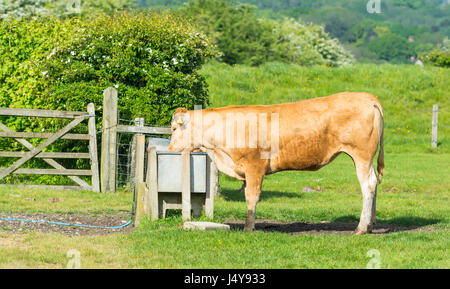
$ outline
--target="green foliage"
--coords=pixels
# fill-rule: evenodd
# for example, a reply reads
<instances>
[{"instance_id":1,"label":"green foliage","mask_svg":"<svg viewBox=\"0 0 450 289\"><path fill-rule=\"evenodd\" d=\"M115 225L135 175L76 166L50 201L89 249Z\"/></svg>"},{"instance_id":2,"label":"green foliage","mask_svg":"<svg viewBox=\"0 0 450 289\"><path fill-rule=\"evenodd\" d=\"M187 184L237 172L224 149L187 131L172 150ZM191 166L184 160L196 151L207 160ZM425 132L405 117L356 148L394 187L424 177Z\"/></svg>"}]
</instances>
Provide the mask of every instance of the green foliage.
<instances>
[{"instance_id":1,"label":"green foliage","mask_svg":"<svg viewBox=\"0 0 450 289\"><path fill-rule=\"evenodd\" d=\"M197 0L189 2L183 10L187 14L195 19L200 29L212 37L216 42L223 55L220 59L224 62L230 64L243 64L258 65L270 61L281 61L306 65L323 64L333 66L347 65L353 62L352 56L339 43L337 39L331 39L322 26L316 25L306 25L290 19L279 21L270 20L265 18L258 18L254 12L254 7L246 5L232 5L226 0Z\"/></svg>"},{"instance_id":2,"label":"green foliage","mask_svg":"<svg viewBox=\"0 0 450 289\"><path fill-rule=\"evenodd\" d=\"M121 115L128 118L139 116L156 125L169 124L171 111L180 106L193 108L194 104L206 105L208 101L206 84L203 78L195 72L202 65L206 58L213 55L213 49L204 35L195 31L184 18L172 15L148 14L120 14L113 17L101 17L87 23L75 32L67 46L57 48L49 54L48 59L43 66L45 76L51 87L46 99L46 105L61 109L80 110L89 102L94 102L97 107L101 106L102 92L107 86L115 86L119 89Z\"/></svg>"},{"instance_id":3,"label":"green foliage","mask_svg":"<svg viewBox=\"0 0 450 289\"><path fill-rule=\"evenodd\" d=\"M188 2L188 0L137 0L135 1L138 7L146 8L151 7L153 8L158 7L175 7L180 5L183 3Z\"/></svg>"},{"instance_id":4,"label":"green foliage","mask_svg":"<svg viewBox=\"0 0 450 289\"><path fill-rule=\"evenodd\" d=\"M414 54L411 44L404 38L392 33L386 33L372 40L367 46L369 50L376 54L379 59L400 63L406 63L410 56Z\"/></svg>"},{"instance_id":5,"label":"green foliage","mask_svg":"<svg viewBox=\"0 0 450 289\"><path fill-rule=\"evenodd\" d=\"M79 16L85 18L92 18L104 13L109 14L120 11L126 10L134 6L135 0L0 0L0 19L6 20L10 18L17 18L35 16L42 16L65 17Z\"/></svg>"},{"instance_id":6,"label":"green foliage","mask_svg":"<svg viewBox=\"0 0 450 289\"><path fill-rule=\"evenodd\" d=\"M354 59L350 53L340 45L339 41L330 37L325 31L323 26L316 25L312 24L306 25L293 20L294 19L286 19L280 24L276 25L279 38L285 37L288 42L284 53L280 53L283 59L287 60L286 62L304 65L312 65L323 64L329 66L345 66L353 63Z\"/></svg>"},{"instance_id":7,"label":"green foliage","mask_svg":"<svg viewBox=\"0 0 450 289\"><path fill-rule=\"evenodd\" d=\"M267 61L273 59L273 55L271 51L276 42L275 35L272 33L273 27L272 23L258 19L254 12L254 7L246 5L232 5L226 0L196 0L188 3L183 10L186 14L195 19L200 29L214 38L223 55L220 59L229 64L244 63L253 65L257 65Z\"/></svg>"},{"instance_id":8,"label":"green foliage","mask_svg":"<svg viewBox=\"0 0 450 289\"><path fill-rule=\"evenodd\" d=\"M423 59L425 63L430 64L435 66L446 67L450 67L450 40L447 38L445 38L442 45L439 45L428 53L424 53L421 55L421 59Z\"/></svg>"},{"instance_id":9,"label":"green foliage","mask_svg":"<svg viewBox=\"0 0 450 289\"><path fill-rule=\"evenodd\" d=\"M17 18L33 16L38 15L48 14L50 10L45 7L53 0L0 0L0 19L5 20L11 18Z\"/></svg>"},{"instance_id":10,"label":"green foliage","mask_svg":"<svg viewBox=\"0 0 450 289\"><path fill-rule=\"evenodd\" d=\"M48 90L48 85L40 67L46 57L54 47L64 46L73 33L76 27L83 25L78 19L72 19L64 22L53 18L42 19L38 19L30 21L22 18L18 20L0 21L0 59L0 81L2 84L0 87L0 107L15 107L36 108L43 107L42 100L44 100ZM20 125L12 126L18 129L23 129L27 128L32 129L38 126L37 122L23 120Z\"/></svg>"},{"instance_id":11,"label":"green foliage","mask_svg":"<svg viewBox=\"0 0 450 289\"><path fill-rule=\"evenodd\" d=\"M71 0L73 4L68 0L55 0L47 6L51 9L52 16L60 17L64 17L77 16L84 18L93 18L98 16L102 14L106 14L111 15L116 12L128 10L134 6L135 0Z\"/></svg>"},{"instance_id":12,"label":"green foliage","mask_svg":"<svg viewBox=\"0 0 450 289\"><path fill-rule=\"evenodd\" d=\"M197 31L181 16L153 14L120 14L113 17L104 16L92 21L86 22L75 19L64 21L51 18L32 20L15 20L0 22L0 51L3 56L0 60L0 81L5 84L0 87L0 106L27 107L52 109L85 110L87 103L94 101L97 107L101 106L102 91L109 86L117 86L121 95L127 95L120 100L125 114L131 117L141 116L156 124L167 124L169 120L168 112L179 106L189 106L207 103L207 88L203 78L195 72L209 56L213 56L215 51L205 36Z\"/></svg>"},{"instance_id":13,"label":"green foliage","mask_svg":"<svg viewBox=\"0 0 450 289\"><path fill-rule=\"evenodd\" d=\"M450 22L448 18L450 11L450 5L446 4L440 0L419 0L415 1L387 0L381 2L382 13L369 14L366 9L367 1L355 0L338 0L334 1L324 0L237 0L237 3L246 3L255 5L259 8L253 12L260 17L281 20L285 17L296 19L302 19L301 23L310 22L325 26L325 30L332 38L337 38L360 60L379 63L380 62L391 61L395 63L406 62L409 58L430 50L446 36L450 35ZM381 29L389 29L393 34L403 37L401 42L398 37L389 36L376 42L395 41L388 46L395 48L395 53L374 53L369 44L374 37L379 36L373 29L377 27ZM187 1L168 1L161 1L174 8ZM148 6L161 0L141 0ZM415 39L408 45L404 45L411 35ZM279 50L279 47L272 45L270 49ZM280 58L272 55L272 59L280 60ZM211 22L215 22L214 18Z\"/></svg>"}]
</instances>

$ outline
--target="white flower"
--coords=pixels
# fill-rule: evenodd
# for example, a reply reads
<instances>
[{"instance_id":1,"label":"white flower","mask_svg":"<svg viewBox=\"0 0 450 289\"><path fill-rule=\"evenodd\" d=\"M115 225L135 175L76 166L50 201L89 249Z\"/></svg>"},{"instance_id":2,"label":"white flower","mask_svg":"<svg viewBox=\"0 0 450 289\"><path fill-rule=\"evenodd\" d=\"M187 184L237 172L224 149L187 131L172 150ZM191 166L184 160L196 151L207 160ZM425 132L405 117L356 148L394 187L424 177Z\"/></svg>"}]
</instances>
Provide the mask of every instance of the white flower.
<instances>
[{"instance_id":1,"label":"white flower","mask_svg":"<svg viewBox=\"0 0 450 289\"><path fill-rule=\"evenodd\" d=\"M120 86L118 84L114 84L116 85L113 85L116 89Z\"/></svg>"},{"instance_id":2,"label":"white flower","mask_svg":"<svg viewBox=\"0 0 450 289\"><path fill-rule=\"evenodd\" d=\"M74 56L77 54L73 51L71 51L71 55Z\"/></svg>"},{"instance_id":3,"label":"white flower","mask_svg":"<svg viewBox=\"0 0 450 289\"><path fill-rule=\"evenodd\" d=\"M47 57L47 61L48 60L56 53L56 49L55 47Z\"/></svg>"},{"instance_id":4,"label":"white flower","mask_svg":"<svg viewBox=\"0 0 450 289\"><path fill-rule=\"evenodd\" d=\"M176 64L177 66L178 62L176 58L172 58L172 61L175 66Z\"/></svg>"},{"instance_id":5,"label":"white flower","mask_svg":"<svg viewBox=\"0 0 450 289\"><path fill-rule=\"evenodd\" d=\"M42 72L43 76L47 76L48 72L49 71L44 71Z\"/></svg>"}]
</instances>

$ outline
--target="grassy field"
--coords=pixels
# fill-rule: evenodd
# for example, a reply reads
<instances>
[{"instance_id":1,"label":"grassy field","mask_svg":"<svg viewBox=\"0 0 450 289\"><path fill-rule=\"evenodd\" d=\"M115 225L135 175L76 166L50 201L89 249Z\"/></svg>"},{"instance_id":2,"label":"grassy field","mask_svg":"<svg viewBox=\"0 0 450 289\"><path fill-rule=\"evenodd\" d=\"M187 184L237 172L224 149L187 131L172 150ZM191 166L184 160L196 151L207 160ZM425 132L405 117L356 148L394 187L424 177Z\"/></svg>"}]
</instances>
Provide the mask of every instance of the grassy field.
<instances>
[{"instance_id":1,"label":"grassy field","mask_svg":"<svg viewBox=\"0 0 450 289\"><path fill-rule=\"evenodd\" d=\"M252 233L245 233L236 228L228 232L190 232L179 229L182 222L180 214L174 212L167 220L154 222L145 219L142 225L132 232L95 236L68 236L57 233L44 233L25 230L17 234L0 229L0 268L22 267L65 268L70 259L67 255L68 250L79 250L82 268L313 268L365 268L370 259L366 254L371 248L380 251L380 268L448 268L450 264L449 204L448 155L408 154L388 154L387 161L389 170L383 183L379 188L377 213L379 225L394 224L409 230L384 234L377 234L361 236L334 234L310 234L306 232L259 231ZM315 224L326 222L357 222L361 207L361 196L351 160L344 155L319 172L288 172L270 176L265 180L262 197L257 210L258 220L276 220L282 222L307 222ZM27 211L36 212L78 214L82 213L99 214L105 211L112 214L129 209L132 197L130 193L120 193L113 195L97 194L89 192L47 192L40 190L13 191L2 188L0 207L1 214ZM222 195L216 199L215 222L228 222L245 219L245 205L242 194L238 192L240 182L221 177ZM317 186L325 187L322 192L301 193L303 186ZM56 195L63 199L55 205L48 205L47 199ZM78 201L87 199L92 201L87 204ZM25 198L35 198L34 202L26 201Z\"/></svg>"},{"instance_id":2,"label":"grassy field","mask_svg":"<svg viewBox=\"0 0 450 289\"><path fill-rule=\"evenodd\" d=\"M336 224L350 224L351 229L356 226L363 203L352 160L343 154L328 166L316 172L285 172L265 177L263 192L257 208L257 223L272 221L275 226L244 234L236 225L231 231L203 232L181 230L181 212L172 212L167 219L155 222L145 219L136 230L103 235L83 236L69 236L54 232L46 233L28 230L12 231L5 222L0 222L0 268L65 268L72 259L66 254L71 250L80 251L80 266L84 268L365 268L371 259L367 254L372 248L379 251L381 268L450 268L449 202L450 174L449 132L447 127L439 128L440 146L432 151L430 147L431 113L417 111L431 110L432 104L438 103L442 110L449 110L448 84L449 70L403 66L357 66L350 68L331 69L323 67L307 68L278 64L271 64L256 68L241 66L232 67L209 63L202 71L209 82L213 106L254 103L275 103L325 95L341 91L368 91L378 95L386 111L385 161L387 170L378 191L377 208L377 223L379 227L399 228L396 232L358 236L336 232ZM0 217L27 212L32 213L77 215L82 214L96 216L106 213L110 215L123 214L131 209L132 194L128 192L113 194L98 194L90 192L64 192L0 188ZM238 191L242 183L221 175L221 194L216 199L214 221L232 223L244 220L246 213L244 195ZM289 230L289 225L305 222L312 226L311 230ZM443 112L438 120L444 125L449 124L449 118ZM331 231L313 232L327 223L331 226ZM305 186L322 188L316 192L302 192ZM59 198L58 203L48 202L53 198Z\"/></svg>"}]
</instances>

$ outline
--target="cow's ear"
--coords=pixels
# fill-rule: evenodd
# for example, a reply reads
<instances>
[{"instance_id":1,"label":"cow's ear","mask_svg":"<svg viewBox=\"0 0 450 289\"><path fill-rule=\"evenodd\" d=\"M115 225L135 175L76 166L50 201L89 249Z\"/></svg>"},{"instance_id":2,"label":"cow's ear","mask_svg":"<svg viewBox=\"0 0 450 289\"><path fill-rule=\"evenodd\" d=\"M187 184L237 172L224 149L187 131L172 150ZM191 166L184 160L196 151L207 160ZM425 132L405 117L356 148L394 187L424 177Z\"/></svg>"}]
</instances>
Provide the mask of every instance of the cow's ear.
<instances>
[{"instance_id":1,"label":"cow's ear","mask_svg":"<svg viewBox=\"0 0 450 289\"><path fill-rule=\"evenodd\" d=\"M175 121L179 126L180 127L185 127L188 122L189 124L190 118L189 113L187 113L188 111L184 108L178 108L174 113L173 121Z\"/></svg>"},{"instance_id":2,"label":"cow's ear","mask_svg":"<svg viewBox=\"0 0 450 289\"><path fill-rule=\"evenodd\" d=\"M180 126L181 127L185 127L190 121L190 117L189 113L184 113L180 114L180 115L177 121L177 122Z\"/></svg>"},{"instance_id":3,"label":"cow's ear","mask_svg":"<svg viewBox=\"0 0 450 289\"><path fill-rule=\"evenodd\" d=\"M174 114L181 113L186 113L187 111L187 109L183 107L178 107L180 108L177 108L175 112L174 113Z\"/></svg>"}]
</instances>

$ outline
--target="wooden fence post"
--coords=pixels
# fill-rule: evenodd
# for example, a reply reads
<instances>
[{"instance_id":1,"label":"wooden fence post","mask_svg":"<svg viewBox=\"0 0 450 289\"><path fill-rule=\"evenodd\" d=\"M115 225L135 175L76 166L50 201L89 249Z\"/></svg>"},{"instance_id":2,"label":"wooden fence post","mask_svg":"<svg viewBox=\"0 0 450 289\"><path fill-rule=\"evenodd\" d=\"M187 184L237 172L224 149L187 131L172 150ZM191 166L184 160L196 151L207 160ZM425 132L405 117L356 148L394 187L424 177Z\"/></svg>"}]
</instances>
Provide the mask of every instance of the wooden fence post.
<instances>
[{"instance_id":1,"label":"wooden fence post","mask_svg":"<svg viewBox=\"0 0 450 289\"><path fill-rule=\"evenodd\" d=\"M438 105L433 105L433 109L432 124L432 147L435 148L437 147L438 141L438 110Z\"/></svg>"},{"instance_id":2,"label":"wooden fence post","mask_svg":"<svg viewBox=\"0 0 450 289\"><path fill-rule=\"evenodd\" d=\"M114 192L116 184L115 183L116 165L117 151L116 145L117 135L118 113L117 107L118 95L117 90L109 86L104 92L103 103L102 145L101 160L101 192Z\"/></svg>"},{"instance_id":3,"label":"wooden fence post","mask_svg":"<svg viewBox=\"0 0 450 289\"><path fill-rule=\"evenodd\" d=\"M130 179L131 181L135 181L136 179L135 180L136 174L135 176L136 168L136 150L137 136L143 134L134 134L133 137L132 141L131 150L130 155L131 153L130 173ZM144 125L144 118L135 118L134 122L136 127L143 127Z\"/></svg>"},{"instance_id":4,"label":"wooden fence post","mask_svg":"<svg viewBox=\"0 0 450 289\"><path fill-rule=\"evenodd\" d=\"M148 155L146 182L147 186L146 199L147 208L150 212L152 220L155 220L159 218L159 210L160 210L159 206L157 176L157 156L155 147L150 147L147 149Z\"/></svg>"},{"instance_id":5,"label":"wooden fence post","mask_svg":"<svg viewBox=\"0 0 450 289\"><path fill-rule=\"evenodd\" d=\"M136 172L135 176L136 180L136 207L135 226L139 225L140 220L145 214L144 206L145 200L145 193L146 189L144 181L144 167L145 145L145 135L138 135L136 139Z\"/></svg>"},{"instance_id":6,"label":"wooden fence post","mask_svg":"<svg viewBox=\"0 0 450 289\"><path fill-rule=\"evenodd\" d=\"M182 178L182 217L183 221L189 221L191 218L191 185L190 181L191 177L190 166L190 151L183 151L181 155L182 161L181 170L182 170L181 174Z\"/></svg>"},{"instance_id":7,"label":"wooden fence post","mask_svg":"<svg viewBox=\"0 0 450 289\"><path fill-rule=\"evenodd\" d=\"M207 181L207 185L205 203L205 216L211 219L213 219L214 213L214 198L217 193L218 187L218 173L216 165L212 160L208 154L205 159L207 159L206 170L208 178Z\"/></svg>"},{"instance_id":8,"label":"wooden fence post","mask_svg":"<svg viewBox=\"0 0 450 289\"><path fill-rule=\"evenodd\" d=\"M88 125L89 139L90 137L89 144L91 161L92 179L92 190L95 192L100 192L99 179L98 163L97 144L96 132L95 113L95 108L93 103L89 103L87 107L87 111L89 115Z\"/></svg>"}]
</instances>

